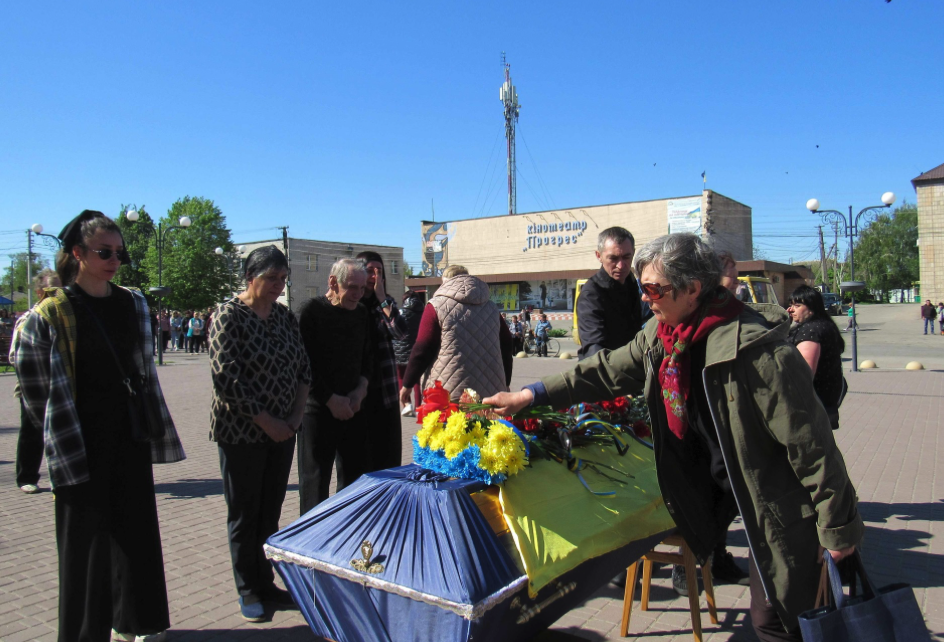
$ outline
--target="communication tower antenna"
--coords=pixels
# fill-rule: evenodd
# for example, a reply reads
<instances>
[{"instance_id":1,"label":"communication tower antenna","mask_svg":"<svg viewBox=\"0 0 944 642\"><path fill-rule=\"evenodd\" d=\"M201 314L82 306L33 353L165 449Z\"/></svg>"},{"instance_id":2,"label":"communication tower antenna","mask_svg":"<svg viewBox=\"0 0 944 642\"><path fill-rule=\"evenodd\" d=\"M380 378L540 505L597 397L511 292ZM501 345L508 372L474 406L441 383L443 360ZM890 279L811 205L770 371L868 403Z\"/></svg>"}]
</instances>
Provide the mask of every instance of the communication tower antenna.
<instances>
[{"instance_id":1,"label":"communication tower antenna","mask_svg":"<svg viewBox=\"0 0 944 642\"><path fill-rule=\"evenodd\" d=\"M508 215L516 215L516 168L515 145L515 129L520 110L516 89L512 82L510 72L510 64L506 62L505 52L502 52L502 64L504 71L504 82L500 90L500 99L504 106L505 128L507 147L508 195Z\"/></svg>"}]
</instances>

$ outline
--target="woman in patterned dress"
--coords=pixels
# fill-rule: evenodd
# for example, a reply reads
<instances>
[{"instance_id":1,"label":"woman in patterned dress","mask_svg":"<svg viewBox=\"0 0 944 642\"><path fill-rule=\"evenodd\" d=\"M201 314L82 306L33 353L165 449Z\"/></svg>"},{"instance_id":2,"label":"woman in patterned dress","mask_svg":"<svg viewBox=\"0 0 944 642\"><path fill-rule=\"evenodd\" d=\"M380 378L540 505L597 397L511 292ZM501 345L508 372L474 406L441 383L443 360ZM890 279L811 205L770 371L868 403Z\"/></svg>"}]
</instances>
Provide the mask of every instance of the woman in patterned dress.
<instances>
[{"instance_id":1,"label":"woman in patterned dress","mask_svg":"<svg viewBox=\"0 0 944 642\"><path fill-rule=\"evenodd\" d=\"M227 522L230 550L242 618L256 623L265 619L265 605L290 607L294 604L289 593L275 586L273 569L262 549L267 538L277 531L293 458L297 432L301 424L311 376L309 363L294 314L277 300L284 289L289 269L285 255L273 245L252 250L245 262L246 291L223 303L213 316L209 334L213 390L210 439L217 442L228 513Z\"/></svg>"}]
</instances>

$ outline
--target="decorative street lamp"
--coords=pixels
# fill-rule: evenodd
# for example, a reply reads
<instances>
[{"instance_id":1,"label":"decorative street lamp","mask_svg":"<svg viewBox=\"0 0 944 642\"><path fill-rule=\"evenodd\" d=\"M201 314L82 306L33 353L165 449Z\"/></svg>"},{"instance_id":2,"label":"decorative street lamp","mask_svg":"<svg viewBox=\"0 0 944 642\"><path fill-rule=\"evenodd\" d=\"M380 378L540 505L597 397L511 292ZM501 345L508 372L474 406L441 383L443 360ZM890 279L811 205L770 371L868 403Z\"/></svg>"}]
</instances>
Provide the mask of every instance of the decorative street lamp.
<instances>
[{"instance_id":1,"label":"decorative street lamp","mask_svg":"<svg viewBox=\"0 0 944 642\"><path fill-rule=\"evenodd\" d=\"M222 247L217 247L214 251L217 255L222 256L226 259L229 273L230 291L232 296L234 292L233 277L234 271L233 258L231 254L226 253ZM241 256L246 250L246 245L241 245L236 248L239 256Z\"/></svg>"},{"instance_id":2,"label":"decorative street lamp","mask_svg":"<svg viewBox=\"0 0 944 642\"><path fill-rule=\"evenodd\" d=\"M166 234L173 230L191 227L192 222L189 217L184 216L179 219L179 225L164 228L163 223L159 221L156 230L152 222L147 223L144 231L146 235L154 234L158 257L159 282L158 287L152 287L148 290L158 299L158 325L157 329L158 335L158 364L163 366L163 335L160 327L162 319L162 297L170 295L171 288L162 286L162 254ZM136 210L130 210L125 213L128 220L134 223L138 221L140 216Z\"/></svg>"},{"instance_id":3,"label":"decorative street lamp","mask_svg":"<svg viewBox=\"0 0 944 642\"><path fill-rule=\"evenodd\" d=\"M40 223L35 223L27 230L28 242L27 271L27 285L28 307L32 308L32 294L33 290L32 279L32 236L35 235L50 239L55 242L55 246L57 249L61 247L61 242L56 236L43 233L43 227Z\"/></svg>"},{"instance_id":4,"label":"decorative street lamp","mask_svg":"<svg viewBox=\"0 0 944 642\"><path fill-rule=\"evenodd\" d=\"M855 292L866 288L865 282L855 280L854 247L854 237L858 235L860 224L864 215L877 216L877 212L890 207L896 200L895 194L891 192L885 192L881 198L883 205L866 207L853 217L853 208L849 205L848 220L844 213L836 210L820 210L820 202L814 198L807 201L806 206L812 213L820 215L825 223L842 223L848 238L850 257L850 281L845 281L840 284L840 289L849 292L851 296L852 326L852 353L853 371L858 373L857 344L857 329L855 303Z\"/></svg>"}]
</instances>

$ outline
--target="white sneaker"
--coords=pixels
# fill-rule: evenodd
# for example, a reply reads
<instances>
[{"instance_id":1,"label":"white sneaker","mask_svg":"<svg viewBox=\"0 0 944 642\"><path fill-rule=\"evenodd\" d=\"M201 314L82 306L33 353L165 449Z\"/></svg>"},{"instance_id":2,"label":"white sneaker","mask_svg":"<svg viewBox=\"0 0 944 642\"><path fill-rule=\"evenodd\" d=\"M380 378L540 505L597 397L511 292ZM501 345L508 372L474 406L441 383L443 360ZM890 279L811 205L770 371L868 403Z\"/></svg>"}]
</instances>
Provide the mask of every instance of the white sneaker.
<instances>
[{"instance_id":1,"label":"white sneaker","mask_svg":"<svg viewBox=\"0 0 944 642\"><path fill-rule=\"evenodd\" d=\"M113 629L111 635L112 642L165 642L168 633L165 631L159 633L139 636L132 633L119 633Z\"/></svg>"},{"instance_id":2,"label":"white sneaker","mask_svg":"<svg viewBox=\"0 0 944 642\"><path fill-rule=\"evenodd\" d=\"M25 493L30 494L35 494L41 492L37 485L31 484L26 484L21 486L20 485L20 490Z\"/></svg>"}]
</instances>

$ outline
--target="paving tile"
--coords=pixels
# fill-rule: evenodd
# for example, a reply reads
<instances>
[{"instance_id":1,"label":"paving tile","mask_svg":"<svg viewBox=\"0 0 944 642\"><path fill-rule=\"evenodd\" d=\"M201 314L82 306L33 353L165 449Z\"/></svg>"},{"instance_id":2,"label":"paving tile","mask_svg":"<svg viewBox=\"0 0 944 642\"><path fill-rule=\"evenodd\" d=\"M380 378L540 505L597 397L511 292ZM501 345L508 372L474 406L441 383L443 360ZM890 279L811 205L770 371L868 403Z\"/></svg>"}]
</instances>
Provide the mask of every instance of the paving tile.
<instances>
[{"instance_id":1,"label":"paving tile","mask_svg":"<svg viewBox=\"0 0 944 642\"><path fill-rule=\"evenodd\" d=\"M835 434L856 487L868 532L862 554L878 584L902 581L911 583L932 631L944 631L944 539L935 536L944 533L944 455L939 418L944 416L944 372L880 372L847 373L851 390L841 410L841 429ZM186 462L153 467L172 620L170 641L232 640L236 642L315 639L298 612L280 612L263 625L249 625L239 618L226 538L225 516L216 446L207 440L210 385L206 360L184 360L160 370L162 385L188 455ZM14 378L0 374L0 640L55 641L58 569L55 543L52 493L26 496L15 488L13 466L19 410L10 395ZM650 612L639 611L638 591L630 633L661 642L692 639L687 599L674 595L666 567L655 574ZM558 639L617 640L623 593L606 586L551 626ZM707 641L755 640L749 621L749 591L745 586L718 585L716 589L720 626L709 625L703 596L702 622ZM555 360L517 362L513 388L564 367ZM285 526L298 516L297 475L293 471L280 522ZM729 548L746 568L743 530L738 522L729 533ZM405 420L403 427L405 461L412 451L410 440L417 426ZM44 469L41 485L48 485Z\"/></svg>"}]
</instances>

